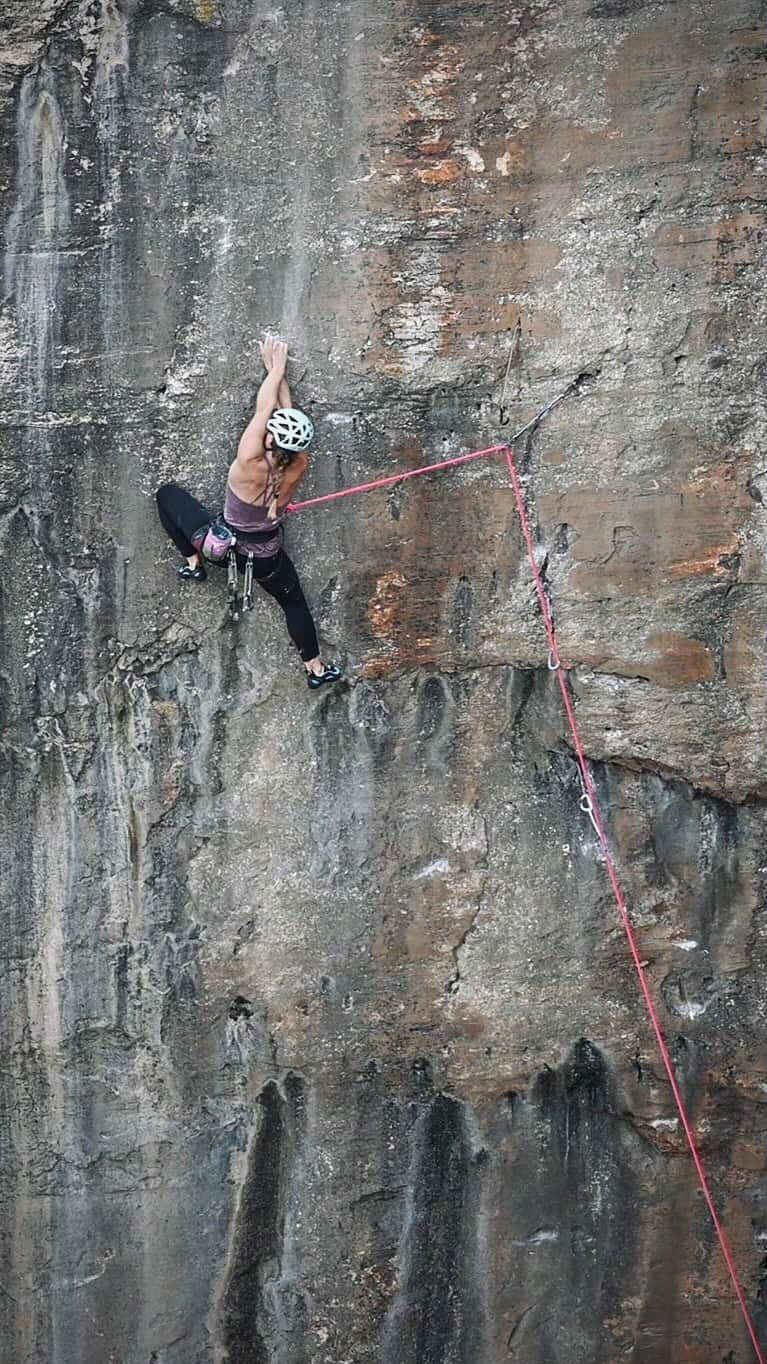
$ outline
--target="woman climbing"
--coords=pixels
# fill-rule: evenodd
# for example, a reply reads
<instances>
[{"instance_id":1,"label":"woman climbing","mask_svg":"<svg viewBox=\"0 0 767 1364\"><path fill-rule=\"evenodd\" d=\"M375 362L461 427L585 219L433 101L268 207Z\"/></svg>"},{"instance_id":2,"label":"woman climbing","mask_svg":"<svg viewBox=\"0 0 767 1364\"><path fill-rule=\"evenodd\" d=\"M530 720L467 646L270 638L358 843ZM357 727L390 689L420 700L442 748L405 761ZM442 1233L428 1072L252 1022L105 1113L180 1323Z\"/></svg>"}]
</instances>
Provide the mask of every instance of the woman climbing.
<instances>
[{"instance_id":1,"label":"woman climbing","mask_svg":"<svg viewBox=\"0 0 767 1364\"><path fill-rule=\"evenodd\" d=\"M206 580L202 556L220 564L226 559L228 550L233 547L238 566L245 570L244 605L248 605L250 575L276 600L285 614L288 631L304 662L309 687L315 689L341 677L341 669L321 661L315 627L293 564L284 550L282 517L290 497L307 470L309 461L306 452L313 436L313 424L304 413L294 408L286 377L287 345L278 337L268 334L259 346L267 373L259 389L254 415L240 438L236 457L229 470L223 520L213 517L204 506L176 484L163 485L156 494L161 523L187 562L178 569L181 577L195 581Z\"/></svg>"}]
</instances>

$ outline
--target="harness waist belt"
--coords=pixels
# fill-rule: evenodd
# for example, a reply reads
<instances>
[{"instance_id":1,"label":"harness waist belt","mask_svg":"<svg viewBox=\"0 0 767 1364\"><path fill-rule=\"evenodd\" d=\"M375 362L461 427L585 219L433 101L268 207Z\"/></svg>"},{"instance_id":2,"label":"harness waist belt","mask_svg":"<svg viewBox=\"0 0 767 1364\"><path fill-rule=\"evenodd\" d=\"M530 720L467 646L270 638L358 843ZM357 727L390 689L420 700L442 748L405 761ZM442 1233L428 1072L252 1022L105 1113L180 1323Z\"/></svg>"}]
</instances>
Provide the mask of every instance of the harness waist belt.
<instances>
[{"instance_id":1,"label":"harness waist belt","mask_svg":"<svg viewBox=\"0 0 767 1364\"><path fill-rule=\"evenodd\" d=\"M262 543L278 538L281 523L275 523L273 527L265 530L249 529L239 528L227 520L226 525L230 528L237 538L238 543L249 541L258 543Z\"/></svg>"}]
</instances>

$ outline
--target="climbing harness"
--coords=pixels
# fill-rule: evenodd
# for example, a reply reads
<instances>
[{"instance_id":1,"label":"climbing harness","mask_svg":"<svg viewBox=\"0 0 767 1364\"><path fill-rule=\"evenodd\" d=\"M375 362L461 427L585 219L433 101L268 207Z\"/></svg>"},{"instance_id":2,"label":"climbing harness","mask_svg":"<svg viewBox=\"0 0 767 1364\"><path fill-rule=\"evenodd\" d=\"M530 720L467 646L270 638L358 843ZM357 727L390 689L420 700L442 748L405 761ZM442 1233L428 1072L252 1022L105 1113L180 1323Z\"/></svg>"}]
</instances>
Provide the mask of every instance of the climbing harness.
<instances>
[{"instance_id":1,"label":"climbing harness","mask_svg":"<svg viewBox=\"0 0 767 1364\"><path fill-rule=\"evenodd\" d=\"M512 448L522 435L539 424L571 393L580 392L582 383L592 375L585 369L559 394L542 408L506 442L426 466L288 505L286 511L290 513L401 482L406 479L435 472L499 453L505 455L548 642L547 667L558 680L580 775L579 809L588 817L596 836L600 859L604 863L621 919L649 1018L686 1139L698 1180L758 1364L767 1364L767 1359L760 1346L726 1233L720 1220L650 987L645 972L648 963L641 957L634 928L609 845L598 799L578 727L566 669L560 657L549 594L538 561L520 477Z\"/></svg>"}]
</instances>

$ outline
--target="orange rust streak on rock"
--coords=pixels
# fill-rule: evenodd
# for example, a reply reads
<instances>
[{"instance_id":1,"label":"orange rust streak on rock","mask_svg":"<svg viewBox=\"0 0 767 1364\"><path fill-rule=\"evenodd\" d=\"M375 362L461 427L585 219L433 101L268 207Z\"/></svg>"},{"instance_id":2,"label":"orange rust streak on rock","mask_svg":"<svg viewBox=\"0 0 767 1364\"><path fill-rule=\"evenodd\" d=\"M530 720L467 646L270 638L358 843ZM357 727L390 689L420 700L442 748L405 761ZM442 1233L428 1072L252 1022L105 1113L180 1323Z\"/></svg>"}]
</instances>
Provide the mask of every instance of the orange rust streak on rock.
<instances>
[{"instance_id":1,"label":"orange rust streak on rock","mask_svg":"<svg viewBox=\"0 0 767 1364\"><path fill-rule=\"evenodd\" d=\"M368 609L368 619L374 632L381 638L391 639L396 617L399 591L406 586L406 578L395 570L379 576Z\"/></svg>"},{"instance_id":2,"label":"orange rust streak on rock","mask_svg":"<svg viewBox=\"0 0 767 1364\"><path fill-rule=\"evenodd\" d=\"M419 151L425 155L442 155L446 152L452 149L453 144L451 140L447 138L442 138L435 141L424 141L419 144Z\"/></svg>"},{"instance_id":3,"label":"orange rust streak on rock","mask_svg":"<svg viewBox=\"0 0 767 1364\"><path fill-rule=\"evenodd\" d=\"M738 549L738 541L736 537L727 543L715 546L708 550L702 557L676 561L672 561L668 566L667 571L668 576L673 579L692 577L704 574L711 573L717 576L731 576L731 571L721 560L735 554Z\"/></svg>"},{"instance_id":4,"label":"orange rust streak on rock","mask_svg":"<svg viewBox=\"0 0 767 1364\"><path fill-rule=\"evenodd\" d=\"M414 173L417 179L424 184L436 185L449 183L457 179L460 173L460 168L458 162L450 158L430 168L416 169Z\"/></svg>"}]
</instances>

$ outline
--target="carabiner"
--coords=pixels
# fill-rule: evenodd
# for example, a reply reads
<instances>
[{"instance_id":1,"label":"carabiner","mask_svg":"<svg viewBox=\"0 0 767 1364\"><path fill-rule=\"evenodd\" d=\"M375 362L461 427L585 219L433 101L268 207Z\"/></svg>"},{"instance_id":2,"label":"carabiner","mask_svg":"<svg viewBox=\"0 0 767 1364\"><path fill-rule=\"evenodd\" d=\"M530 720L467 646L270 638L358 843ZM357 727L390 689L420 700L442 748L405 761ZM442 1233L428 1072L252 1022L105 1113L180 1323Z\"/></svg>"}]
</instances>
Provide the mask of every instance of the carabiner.
<instances>
[{"instance_id":1,"label":"carabiner","mask_svg":"<svg viewBox=\"0 0 767 1364\"><path fill-rule=\"evenodd\" d=\"M236 622L239 618L238 594L239 578L236 551L232 548L227 555L227 583L228 603L230 618Z\"/></svg>"},{"instance_id":2,"label":"carabiner","mask_svg":"<svg viewBox=\"0 0 767 1364\"><path fill-rule=\"evenodd\" d=\"M584 789L579 802L579 807L582 812L587 815L597 836L598 843L603 852L606 852L606 847L604 835L597 821L591 796Z\"/></svg>"},{"instance_id":3,"label":"carabiner","mask_svg":"<svg viewBox=\"0 0 767 1364\"><path fill-rule=\"evenodd\" d=\"M244 574L243 599L243 613L253 609L253 599L252 590L254 553L250 551L247 558Z\"/></svg>"}]
</instances>

